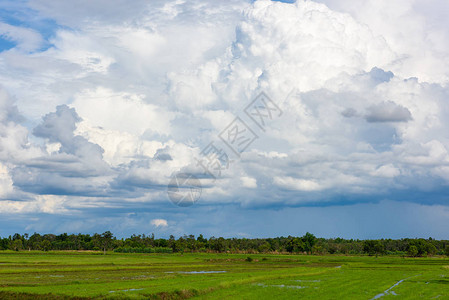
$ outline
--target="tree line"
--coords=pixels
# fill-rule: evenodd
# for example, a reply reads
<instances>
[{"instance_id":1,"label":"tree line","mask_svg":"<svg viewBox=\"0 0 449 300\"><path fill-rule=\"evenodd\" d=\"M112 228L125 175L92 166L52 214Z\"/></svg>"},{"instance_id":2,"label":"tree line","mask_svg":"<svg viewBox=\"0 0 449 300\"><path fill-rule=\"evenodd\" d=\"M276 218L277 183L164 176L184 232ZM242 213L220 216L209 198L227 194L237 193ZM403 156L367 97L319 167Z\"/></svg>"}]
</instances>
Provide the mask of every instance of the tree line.
<instances>
[{"instance_id":1,"label":"tree line","mask_svg":"<svg viewBox=\"0 0 449 300\"><path fill-rule=\"evenodd\" d=\"M214 237L206 238L202 235L197 236L191 235L186 235L176 238L172 234L168 239L160 238L155 238L154 234L148 235L135 235L125 238L117 238L109 230L101 234L96 233L92 235L88 234L42 234L34 233L33 235L16 233L12 236L0 238L0 250L12 250L16 251L31 250L49 251L54 250L77 250L108 251L131 253L169 253L200 252L235 253L297 253L323 255L330 254L363 255L397 255L419 257L417 256L445 255L449 256L449 240L442 240L417 238L364 240L336 238L318 238L309 232L301 237L251 238L232 238Z\"/></svg>"}]
</instances>

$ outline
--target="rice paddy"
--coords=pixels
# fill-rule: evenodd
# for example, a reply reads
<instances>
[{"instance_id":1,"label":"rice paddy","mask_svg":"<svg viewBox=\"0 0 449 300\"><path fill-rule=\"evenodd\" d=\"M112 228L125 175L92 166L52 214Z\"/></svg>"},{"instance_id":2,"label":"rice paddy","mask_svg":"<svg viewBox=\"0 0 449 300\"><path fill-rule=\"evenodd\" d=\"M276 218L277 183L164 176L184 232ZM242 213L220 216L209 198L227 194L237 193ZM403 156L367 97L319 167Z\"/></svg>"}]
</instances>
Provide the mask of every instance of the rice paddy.
<instances>
[{"instance_id":1,"label":"rice paddy","mask_svg":"<svg viewBox=\"0 0 449 300\"><path fill-rule=\"evenodd\" d=\"M138 254L86 252L21 252L5 251L0 253L0 299L194 299L384 299L397 298L415 299L420 298L449 299L449 259L444 257L420 258L410 258L394 256L335 256L253 254L217 254L195 253L173 254Z\"/></svg>"}]
</instances>

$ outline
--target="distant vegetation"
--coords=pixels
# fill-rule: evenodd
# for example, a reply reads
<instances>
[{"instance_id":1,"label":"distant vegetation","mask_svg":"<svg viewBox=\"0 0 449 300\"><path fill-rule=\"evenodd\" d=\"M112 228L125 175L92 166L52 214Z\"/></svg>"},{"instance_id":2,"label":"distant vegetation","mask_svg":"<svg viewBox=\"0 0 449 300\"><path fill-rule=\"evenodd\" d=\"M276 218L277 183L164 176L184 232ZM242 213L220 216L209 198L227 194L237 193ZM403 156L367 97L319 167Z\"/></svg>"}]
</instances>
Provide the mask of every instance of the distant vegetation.
<instances>
[{"instance_id":1,"label":"distant vegetation","mask_svg":"<svg viewBox=\"0 0 449 300\"><path fill-rule=\"evenodd\" d=\"M107 231L101 234L69 234L65 233L60 235L48 234L41 235L37 233L30 235L26 234L22 235L17 233L6 238L0 238L0 250L39 250L43 251L58 250L79 250L110 251L129 253L164 253L181 252L238 253L298 253L324 255L329 254L342 254L357 255L361 254L376 255L397 255L406 256L449 255L449 241L445 240L425 239L400 239L360 240L336 238L332 239L316 238L313 234L307 233L301 237L295 237L257 238L253 239L241 238L229 238L217 237L204 238L202 234L197 237L190 235L177 238L171 235L169 239L155 238L154 234L148 235L133 235L128 238L116 238L111 232Z\"/></svg>"}]
</instances>

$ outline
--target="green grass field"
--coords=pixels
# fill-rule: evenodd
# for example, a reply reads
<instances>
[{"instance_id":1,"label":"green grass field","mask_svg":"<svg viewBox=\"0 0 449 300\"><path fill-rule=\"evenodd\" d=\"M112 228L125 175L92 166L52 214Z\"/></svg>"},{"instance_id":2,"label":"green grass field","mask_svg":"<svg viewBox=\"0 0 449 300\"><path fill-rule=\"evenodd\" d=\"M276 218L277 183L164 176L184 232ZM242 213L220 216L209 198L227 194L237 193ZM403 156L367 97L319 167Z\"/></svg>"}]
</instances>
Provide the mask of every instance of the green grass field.
<instances>
[{"instance_id":1,"label":"green grass field","mask_svg":"<svg viewBox=\"0 0 449 300\"><path fill-rule=\"evenodd\" d=\"M228 254L126 254L109 253L104 256L98 253L58 252L0 252L0 299L69 299L73 297L103 299L180 299L184 298L215 299L371 299L408 298L449 299L449 258L356 257L344 256L271 255L249 255L254 261L246 261L248 255Z\"/></svg>"}]
</instances>

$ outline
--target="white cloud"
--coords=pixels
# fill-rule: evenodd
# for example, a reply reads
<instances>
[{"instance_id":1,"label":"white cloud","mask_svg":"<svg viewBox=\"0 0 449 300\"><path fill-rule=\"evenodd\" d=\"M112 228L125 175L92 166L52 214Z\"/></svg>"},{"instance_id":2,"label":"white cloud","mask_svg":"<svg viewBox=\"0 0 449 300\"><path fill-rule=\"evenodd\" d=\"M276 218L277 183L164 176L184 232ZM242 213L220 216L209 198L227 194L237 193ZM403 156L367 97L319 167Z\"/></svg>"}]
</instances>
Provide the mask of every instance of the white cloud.
<instances>
[{"instance_id":1,"label":"white cloud","mask_svg":"<svg viewBox=\"0 0 449 300\"><path fill-rule=\"evenodd\" d=\"M10 176L8 169L5 165L0 163L0 199L3 199L9 195L13 190L13 182L11 177Z\"/></svg>"},{"instance_id":2,"label":"white cloud","mask_svg":"<svg viewBox=\"0 0 449 300\"><path fill-rule=\"evenodd\" d=\"M27 52L38 50L43 44L43 40L40 34L34 30L27 28L20 27L0 22L0 36L10 41L17 43L16 49Z\"/></svg>"},{"instance_id":3,"label":"white cloud","mask_svg":"<svg viewBox=\"0 0 449 300\"><path fill-rule=\"evenodd\" d=\"M139 135L135 135L122 130L109 130L102 127L94 126L87 121L83 121L78 124L75 133L86 138L90 142L97 144L104 149L103 157L105 161L114 166L118 166L121 164L127 164L139 157L153 157L156 153L158 149L164 148L167 145L158 141L141 139ZM113 127L118 127L115 123Z\"/></svg>"},{"instance_id":4,"label":"white cloud","mask_svg":"<svg viewBox=\"0 0 449 300\"><path fill-rule=\"evenodd\" d=\"M358 21L367 25L375 34L383 37L392 51L396 53L398 59L389 66L390 70L402 77L417 77L424 81L447 83L449 79L449 55L447 51L449 44L449 34L447 30L449 23L446 16L449 11L449 4L444 1L429 1L399 0L394 2L386 0L372 0L355 3L349 0L318 0L327 4L333 9L349 13Z\"/></svg>"},{"instance_id":5,"label":"white cloud","mask_svg":"<svg viewBox=\"0 0 449 300\"><path fill-rule=\"evenodd\" d=\"M322 189L322 188L318 183L313 180L303 179L294 178L290 177L274 177L274 183L279 186L284 188L301 191L318 191Z\"/></svg>"},{"instance_id":6,"label":"white cloud","mask_svg":"<svg viewBox=\"0 0 449 300\"><path fill-rule=\"evenodd\" d=\"M79 33L68 31L60 30L53 40L54 48L48 50L47 52L57 59L75 65L80 68L76 75L74 74L77 77L83 77L91 73L107 74L109 68L115 61L108 49L103 46L100 39L96 39L92 36L84 35Z\"/></svg>"},{"instance_id":7,"label":"white cloud","mask_svg":"<svg viewBox=\"0 0 449 300\"><path fill-rule=\"evenodd\" d=\"M168 224L167 220L163 219L155 219L151 220L151 225L155 226L156 227L167 227L168 225Z\"/></svg>"},{"instance_id":8,"label":"white cloud","mask_svg":"<svg viewBox=\"0 0 449 300\"><path fill-rule=\"evenodd\" d=\"M400 171L391 164L387 164L389 165L385 165L381 166L373 172L373 175L376 176L391 178L393 178L400 175Z\"/></svg>"},{"instance_id":9,"label":"white cloud","mask_svg":"<svg viewBox=\"0 0 449 300\"><path fill-rule=\"evenodd\" d=\"M241 179L243 187L250 188L257 188L257 180L254 178L249 177L245 176L243 177L241 177Z\"/></svg>"},{"instance_id":10,"label":"white cloud","mask_svg":"<svg viewBox=\"0 0 449 300\"><path fill-rule=\"evenodd\" d=\"M133 134L139 136L149 129L154 132L160 134L167 134L171 132L170 123L175 113L167 112L165 108L149 103L143 101L143 95L124 93L115 93L109 89L99 87L94 90L88 90L81 92L75 96L75 100L71 104L81 116L94 126L98 126L108 130L113 130ZM99 108L92 111L92 106Z\"/></svg>"},{"instance_id":11,"label":"white cloud","mask_svg":"<svg viewBox=\"0 0 449 300\"><path fill-rule=\"evenodd\" d=\"M448 37L444 18L430 21L430 13L416 10L423 5L410 1L368 1L366 5L350 3L345 0L329 1L330 8L312 1L298 0L295 4L267 1L172 1L132 2L117 1L113 3L64 1L56 4L51 1L41 0L28 4L43 16L54 19L61 27L56 28L49 41L53 45L49 49L31 54L21 50L38 48L40 35L32 30L25 32L3 25L9 36L29 35L17 49L0 52L0 81L16 101L0 90L0 193L18 198L24 196L43 205L28 206L37 211L55 213L68 209L154 205L166 202L165 187L173 173L181 170L201 176L201 169L196 162L201 150L211 142L220 142L217 135L238 115L258 133L258 138L241 157L231 157L232 163L217 180L202 178L204 204L235 203L245 206L270 205L297 205L305 202L334 204L343 199L356 202L372 201L411 187L422 191L447 187L449 162L448 150L449 113L447 79ZM282 117L269 122L265 132L260 131L243 113L244 108L261 89L267 92L283 111ZM10 203L20 211L21 204Z\"/></svg>"}]
</instances>

